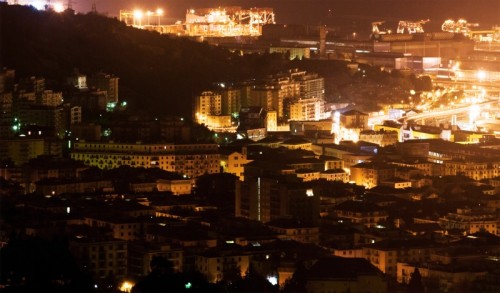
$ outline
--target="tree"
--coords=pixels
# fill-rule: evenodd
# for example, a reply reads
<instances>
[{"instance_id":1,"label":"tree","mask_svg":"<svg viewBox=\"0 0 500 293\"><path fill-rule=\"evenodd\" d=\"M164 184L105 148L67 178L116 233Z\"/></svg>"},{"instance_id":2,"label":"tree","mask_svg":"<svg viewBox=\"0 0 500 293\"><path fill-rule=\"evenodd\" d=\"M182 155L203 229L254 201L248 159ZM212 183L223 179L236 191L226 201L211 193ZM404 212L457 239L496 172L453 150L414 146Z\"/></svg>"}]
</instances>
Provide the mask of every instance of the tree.
<instances>
[{"instance_id":1,"label":"tree","mask_svg":"<svg viewBox=\"0 0 500 293\"><path fill-rule=\"evenodd\" d=\"M307 270L303 264L299 264L294 273L291 279L288 279L285 283L283 290L283 292L306 292L307 274Z\"/></svg>"},{"instance_id":2,"label":"tree","mask_svg":"<svg viewBox=\"0 0 500 293\"><path fill-rule=\"evenodd\" d=\"M251 264L250 264L245 277L239 281L234 283L228 290L230 292L278 292L278 287L271 284L266 278L261 275L255 270Z\"/></svg>"},{"instance_id":3,"label":"tree","mask_svg":"<svg viewBox=\"0 0 500 293\"><path fill-rule=\"evenodd\" d=\"M422 277L420 273L418 268L415 268L414 272L411 275L409 283L407 288L409 293L418 293L425 292L425 289L422 282Z\"/></svg>"}]
</instances>

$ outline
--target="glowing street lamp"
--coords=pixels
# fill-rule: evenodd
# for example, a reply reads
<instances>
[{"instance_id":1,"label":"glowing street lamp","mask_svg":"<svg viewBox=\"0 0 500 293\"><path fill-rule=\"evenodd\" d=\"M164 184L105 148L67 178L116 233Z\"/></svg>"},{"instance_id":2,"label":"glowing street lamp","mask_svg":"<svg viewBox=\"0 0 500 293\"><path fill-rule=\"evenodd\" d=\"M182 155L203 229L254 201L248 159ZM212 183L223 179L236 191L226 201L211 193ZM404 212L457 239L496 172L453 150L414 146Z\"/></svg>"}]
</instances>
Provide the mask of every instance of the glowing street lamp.
<instances>
[{"instance_id":1,"label":"glowing street lamp","mask_svg":"<svg viewBox=\"0 0 500 293\"><path fill-rule=\"evenodd\" d=\"M137 22L140 27L141 25L141 21L143 16L143 12L140 10L136 10L133 12L134 18L134 25L137 25Z\"/></svg>"},{"instance_id":2,"label":"glowing street lamp","mask_svg":"<svg viewBox=\"0 0 500 293\"><path fill-rule=\"evenodd\" d=\"M484 81L486 77L486 72L482 70L479 70L476 74L477 77L479 81Z\"/></svg>"},{"instance_id":3,"label":"glowing street lamp","mask_svg":"<svg viewBox=\"0 0 500 293\"><path fill-rule=\"evenodd\" d=\"M164 13L163 9L159 8L156 10L156 13L158 17L158 26L160 26L160 18L162 17Z\"/></svg>"},{"instance_id":4,"label":"glowing street lamp","mask_svg":"<svg viewBox=\"0 0 500 293\"><path fill-rule=\"evenodd\" d=\"M150 16L154 14L153 13L152 11L148 11L146 12L147 18L147 25L150 25Z\"/></svg>"},{"instance_id":5,"label":"glowing street lamp","mask_svg":"<svg viewBox=\"0 0 500 293\"><path fill-rule=\"evenodd\" d=\"M64 7L62 3L55 3L53 6L53 8L56 13L60 13L64 11Z\"/></svg>"}]
</instances>

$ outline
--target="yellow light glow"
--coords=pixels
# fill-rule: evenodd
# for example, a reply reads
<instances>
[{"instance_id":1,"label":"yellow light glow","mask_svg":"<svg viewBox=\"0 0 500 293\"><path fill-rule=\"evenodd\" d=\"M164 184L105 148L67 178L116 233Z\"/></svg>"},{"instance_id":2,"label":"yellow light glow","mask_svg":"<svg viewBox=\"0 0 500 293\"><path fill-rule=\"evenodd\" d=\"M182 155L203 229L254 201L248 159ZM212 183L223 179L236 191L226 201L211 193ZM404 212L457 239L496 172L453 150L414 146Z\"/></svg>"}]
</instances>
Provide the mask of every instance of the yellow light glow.
<instances>
[{"instance_id":1,"label":"yellow light glow","mask_svg":"<svg viewBox=\"0 0 500 293\"><path fill-rule=\"evenodd\" d=\"M54 11L58 13L60 13L64 11L64 7L62 3L55 3L53 6Z\"/></svg>"},{"instance_id":2,"label":"yellow light glow","mask_svg":"<svg viewBox=\"0 0 500 293\"><path fill-rule=\"evenodd\" d=\"M478 80L483 81L486 77L486 72L482 70L481 70L477 72L476 75L478 79Z\"/></svg>"},{"instance_id":3,"label":"yellow light glow","mask_svg":"<svg viewBox=\"0 0 500 293\"><path fill-rule=\"evenodd\" d=\"M160 16L162 16L164 12L163 9L159 8L156 10L156 14Z\"/></svg>"},{"instance_id":4,"label":"yellow light glow","mask_svg":"<svg viewBox=\"0 0 500 293\"><path fill-rule=\"evenodd\" d=\"M142 19L143 16L143 12L140 10L135 10L133 14L134 14L134 18L139 19L139 20Z\"/></svg>"},{"instance_id":5,"label":"yellow light glow","mask_svg":"<svg viewBox=\"0 0 500 293\"><path fill-rule=\"evenodd\" d=\"M123 292L131 292L132 287L135 285L135 284L128 281L124 281L120 286L119 290Z\"/></svg>"}]
</instances>

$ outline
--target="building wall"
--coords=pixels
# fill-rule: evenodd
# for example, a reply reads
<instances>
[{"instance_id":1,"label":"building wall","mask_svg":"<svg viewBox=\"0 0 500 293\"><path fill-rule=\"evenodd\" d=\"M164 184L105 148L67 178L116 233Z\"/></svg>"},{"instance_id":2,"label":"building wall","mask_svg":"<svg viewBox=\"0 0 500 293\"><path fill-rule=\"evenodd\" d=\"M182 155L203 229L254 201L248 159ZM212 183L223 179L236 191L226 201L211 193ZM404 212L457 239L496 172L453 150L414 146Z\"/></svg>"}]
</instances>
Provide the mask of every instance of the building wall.
<instances>
[{"instance_id":1,"label":"building wall","mask_svg":"<svg viewBox=\"0 0 500 293\"><path fill-rule=\"evenodd\" d=\"M207 173L208 174L219 173L220 159L217 144L188 144L184 145L164 144L131 144L91 142L77 142L74 146L71 156L72 159L83 161L86 165L98 167L102 169L108 169L117 168L123 165L134 167L155 168L161 168L162 170L184 174L189 177L197 177Z\"/></svg>"},{"instance_id":2,"label":"building wall","mask_svg":"<svg viewBox=\"0 0 500 293\"><path fill-rule=\"evenodd\" d=\"M380 293L387 292L387 285L381 277L377 276L370 276L358 276L354 279L350 278L333 278L329 280L308 280L306 287L307 293L324 293L347 292L354 292L358 293L365 292L376 292Z\"/></svg>"},{"instance_id":3,"label":"building wall","mask_svg":"<svg viewBox=\"0 0 500 293\"><path fill-rule=\"evenodd\" d=\"M195 97L195 107L193 112L195 121L196 121L200 124L204 124L207 122L208 116L214 116L222 114L222 95L210 91L206 91Z\"/></svg>"},{"instance_id":4,"label":"building wall","mask_svg":"<svg viewBox=\"0 0 500 293\"><path fill-rule=\"evenodd\" d=\"M0 158L11 158L16 165L21 165L28 162L31 159L46 154L45 149L45 141L42 139L10 139L6 140L2 139L0 142Z\"/></svg>"},{"instance_id":5,"label":"building wall","mask_svg":"<svg viewBox=\"0 0 500 293\"><path fill-rule=\"evenodd\" d=\"M208 256L195 256L195 267L197 271L204 275L207 280L211 283L215 283L221 281L224 277L224 273L229 271L233 271L238 268L242 277L244 277L247 270L248 270L250 262L250 255L240 254L224 255L220 255Z\"/></svg>"},{"instance_id":6,"label":"building wall","mask_svg":"<svg viewBox=\"0 0 500 293\"><path fill-rule=\"evenodd\" d=\"M112 276L118 279L121 279L125 277L127 273L127 242L122 240L112 240L108 241L70 241L69 246L70 251L75 257L79 266L91 272L95 277L102 278Z\"/></svg>"}]
</instances>

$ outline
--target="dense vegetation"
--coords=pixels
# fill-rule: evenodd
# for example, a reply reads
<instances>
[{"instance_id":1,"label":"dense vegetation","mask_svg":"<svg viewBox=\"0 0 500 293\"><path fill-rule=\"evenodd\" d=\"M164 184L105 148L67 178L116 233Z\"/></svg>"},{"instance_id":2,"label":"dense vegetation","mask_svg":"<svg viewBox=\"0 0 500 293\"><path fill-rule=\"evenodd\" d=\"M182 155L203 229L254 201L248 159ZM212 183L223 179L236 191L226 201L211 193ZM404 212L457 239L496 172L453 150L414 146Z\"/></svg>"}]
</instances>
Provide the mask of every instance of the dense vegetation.
<instances>
[{"instance_id":1,"label":"dense vegetation","mask_svg":"<svg viewBox=\"0 0 500 293\"><path fill-rule=\"evenodd\" d=\"M262 55L238 56L220 48L182 38L171 37L152 32L132 28L117 20L94 14L83 14L44 12L23 6L10 6L0 2L0 18L2 31L1 50L1 66L15 69L18 76L42 76L52 80L61 81L76 70L84 74L89 74L101 71L120 77L120 97L127 100L131 108L157 114L176 114L187 115L191 110L191 97L210 87L214 81L237 81L249 78L256 78L280 70L287 62L279 55Z\"/></svg>"}]
</instances>

